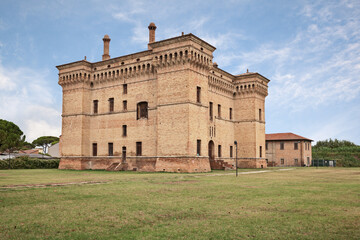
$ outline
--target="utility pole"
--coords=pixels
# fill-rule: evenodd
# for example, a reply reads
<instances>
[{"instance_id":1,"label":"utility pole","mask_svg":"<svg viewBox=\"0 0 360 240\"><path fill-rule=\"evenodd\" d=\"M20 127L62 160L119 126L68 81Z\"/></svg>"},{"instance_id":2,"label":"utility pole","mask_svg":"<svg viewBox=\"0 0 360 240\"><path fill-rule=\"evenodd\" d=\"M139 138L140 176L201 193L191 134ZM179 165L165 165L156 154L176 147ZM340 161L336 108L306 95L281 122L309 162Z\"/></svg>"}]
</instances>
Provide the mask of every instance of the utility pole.
<instances>
[{"instance_id":1,"label":"utility pole","mask_svg":"<svg viewBox=\"0 0 360 240\"><path fill-rule=\"evenodd\" d=\"M238 170L237 157L237 151L238 153L237 148L237 142L235 139L234 143L236 148L236 178L238 175Z\"/></svg>"}]
</instances>

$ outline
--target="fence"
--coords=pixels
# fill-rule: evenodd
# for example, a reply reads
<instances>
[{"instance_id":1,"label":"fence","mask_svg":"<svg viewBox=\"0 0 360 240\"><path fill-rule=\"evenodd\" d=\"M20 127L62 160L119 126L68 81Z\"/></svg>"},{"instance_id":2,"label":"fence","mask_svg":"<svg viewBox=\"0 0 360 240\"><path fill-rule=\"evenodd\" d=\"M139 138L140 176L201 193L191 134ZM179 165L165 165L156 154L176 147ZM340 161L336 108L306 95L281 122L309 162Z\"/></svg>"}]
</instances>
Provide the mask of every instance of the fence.
<instances>
[{"instance_id":1,"label":"fence","mask_svg":"<svg viewBox=\"0 0 360 240\"><path fill-rule=\"evenodd\" d=\"M313 159L312 162L311 166L316 167L336 167L336 160L331 160L317 159Z\"/></svg>"}]
</instances>

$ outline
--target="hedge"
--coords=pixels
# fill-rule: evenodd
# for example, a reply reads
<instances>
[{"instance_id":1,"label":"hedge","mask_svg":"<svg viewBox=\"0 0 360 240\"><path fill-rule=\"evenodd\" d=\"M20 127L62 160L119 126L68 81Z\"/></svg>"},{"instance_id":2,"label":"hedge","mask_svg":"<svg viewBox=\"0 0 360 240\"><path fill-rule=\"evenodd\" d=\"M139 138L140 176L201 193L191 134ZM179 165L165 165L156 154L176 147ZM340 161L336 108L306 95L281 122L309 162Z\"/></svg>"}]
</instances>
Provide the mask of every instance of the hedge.
<instances>
[{"instance_id":1,"label":"hedge","mask_svg":"<svg viewBox=\"0 0 360 240\"><path fill-rule=\"evenodd\" d=\"M18 157L14 159L10 159L10 167L12 169L43 169L58 168L60 159L46 159L30 158L26 156L21 156L23 157ZM4 159L6 160L0 160L0 169L9 169L9 159Z\"/></svg>"}]
</instances>

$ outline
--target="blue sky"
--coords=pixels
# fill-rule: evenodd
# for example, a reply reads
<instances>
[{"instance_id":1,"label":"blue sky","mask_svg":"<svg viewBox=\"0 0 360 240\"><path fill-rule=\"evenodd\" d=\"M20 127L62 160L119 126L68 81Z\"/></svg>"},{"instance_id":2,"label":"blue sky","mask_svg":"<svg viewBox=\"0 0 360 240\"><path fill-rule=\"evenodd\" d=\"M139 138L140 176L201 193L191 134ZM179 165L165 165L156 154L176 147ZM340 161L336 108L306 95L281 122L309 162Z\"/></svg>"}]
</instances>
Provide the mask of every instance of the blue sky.
<instances>
[{"instance_id":1,"label":"blue sky","mask_svg":"<svg viewBox=\"0 0 360 240\"><path fill-rule=\"evenodd\" d=\"M157 25L156 40L179 36L181 32L192 33L214 45L217 49L214 54L214 61L218 63L219 67L233 74L239 74L247 71L258 72L271 80L269 87L269 95L266 100L266 133L291 132L316 140L323 140L329 138L347 139L360 145L360 1L356 0L331 1L281 0L197 1L155 1L114 1L36 0L12 1L0 0L0 118L15 122L25 133L29 142L42 135L61 135L61 117L62 95L55 66L83 59L86 55L88 61L100 61L102 53L102 38L106 33L111 37L110 50L111 58L147 49L148 33L147 25L152 21Z\"/></svg>"}]
</instances>

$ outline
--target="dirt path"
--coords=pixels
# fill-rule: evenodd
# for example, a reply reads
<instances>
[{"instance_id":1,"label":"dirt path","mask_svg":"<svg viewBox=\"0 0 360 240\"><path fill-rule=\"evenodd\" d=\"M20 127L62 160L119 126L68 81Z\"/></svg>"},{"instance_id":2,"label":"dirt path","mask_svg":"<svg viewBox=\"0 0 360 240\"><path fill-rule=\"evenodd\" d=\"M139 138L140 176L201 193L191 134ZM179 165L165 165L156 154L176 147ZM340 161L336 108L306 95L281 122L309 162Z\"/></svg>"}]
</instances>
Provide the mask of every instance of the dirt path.
<instances>
[{"instance_id":1,"label":"dirt path","mask_svg":"<svg viewBox=\"0 0 360 240\"><path fill-rule=\"evenodd\" d=\"M94 184L102 184L107 182L109 181L82 181L80 182L76 182L58 183L53 183L35 184L30 184L12 185L8 185L2 186L1 185L0 190L12 189L23 188L37 188L54 187L71 185L75 185Z\"/></svg>"},{"instance_id":2,"label":"dirt path","mask_svg":"<svg viewBox=\"0 0 360 240\"><path fill-rule=\"evenodd\" d=\"M261 173L274 172L281 171L285 171L296 170L293 168L290 168L288 169L269 170L256 171L242 172L238 172L238 175L252 174ZM212 174L196 175L199 176L214 176L231 175L236 175L236 173L221 173L217 174Z\"/></svg>"}]
</instances>

